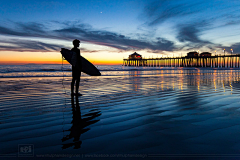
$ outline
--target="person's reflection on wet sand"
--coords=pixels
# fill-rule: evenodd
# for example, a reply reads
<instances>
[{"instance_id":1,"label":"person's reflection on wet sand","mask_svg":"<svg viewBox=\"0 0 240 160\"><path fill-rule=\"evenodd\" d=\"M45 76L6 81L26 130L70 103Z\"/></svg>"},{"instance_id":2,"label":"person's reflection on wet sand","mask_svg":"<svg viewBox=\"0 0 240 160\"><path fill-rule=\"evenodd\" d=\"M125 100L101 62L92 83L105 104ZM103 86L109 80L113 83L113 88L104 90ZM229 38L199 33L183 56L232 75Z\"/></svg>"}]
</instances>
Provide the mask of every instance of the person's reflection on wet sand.
<instances>
[{"instance_id":1,"label":"person's reflection on wet sand","mask_svg":"<svg viewBox=\"0 0 240 160\"><path fill-rule=\"evenodd\" d=\"M71 96L72 112L73 115L72 120L72 127L69 129L64 131L70 131L70 134L62 138L62 142L64 142L73 138L73 142L71 143L69 143L63 144L62 149L65 149L74 146L74 149L77 149L81 147L82 142L80 139L81 134L82 134L90 130L90 128L86 128L86 127L99 121L100 120L92 120L95 118L101 115L100 111L96 111L83 115L85 116L82 116L87 118L82 118L80 109L78 97L76 97L76 106L74 103L74 96Z\"/></svg>"}]
</instances>

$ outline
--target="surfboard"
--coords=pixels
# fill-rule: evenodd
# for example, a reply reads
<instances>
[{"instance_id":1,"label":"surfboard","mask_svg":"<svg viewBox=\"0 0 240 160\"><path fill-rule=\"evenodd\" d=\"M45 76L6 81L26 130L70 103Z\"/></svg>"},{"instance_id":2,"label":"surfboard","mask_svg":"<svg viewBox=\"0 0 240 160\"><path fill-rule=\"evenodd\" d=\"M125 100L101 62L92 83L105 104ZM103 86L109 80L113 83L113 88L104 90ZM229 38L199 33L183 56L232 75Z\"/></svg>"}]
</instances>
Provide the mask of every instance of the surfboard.
<instances>
[{"instance_id":1,"label":"surfboard","mask_svg":"<svg viewBox=\"0 0 240 160\"><path fill-rule=\"evenodd\" d=\"M81 59L82 67L81 71L91 76L101 76L101 74L99 70L90 62L88 60L81 56ZM66 60L72 65L76 67L80 70L80 67L78 63L77 64L76 54L75 52L64 48L62 48L61 51L60 51L62 55L65 59Z\"/></svg>"}]
</instances>

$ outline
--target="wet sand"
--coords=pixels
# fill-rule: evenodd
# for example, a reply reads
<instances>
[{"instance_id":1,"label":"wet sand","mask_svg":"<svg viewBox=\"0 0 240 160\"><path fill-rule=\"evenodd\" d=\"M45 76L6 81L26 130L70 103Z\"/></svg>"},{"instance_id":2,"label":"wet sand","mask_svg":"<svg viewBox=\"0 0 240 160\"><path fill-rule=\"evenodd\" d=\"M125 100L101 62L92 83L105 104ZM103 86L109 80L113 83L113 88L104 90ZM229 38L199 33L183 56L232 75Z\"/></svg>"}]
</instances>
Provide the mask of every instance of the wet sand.
<instances>
[{"instance_id":1,"label":"wet sand","mask_svg":"<svg viewBox=\"0 0 240 160\"><path fill-rule=\"evenodd\" d=\"M240 158L240 97L239 71L215 71L208 73L193 73L186 71L180 74L173 70L166 74L154 70L152 75L144 75L142 71L130 71L131 75L123 76L82 77L80 89L83 96L76 98L70 98L70 78L61 78L57 77L51 78L0 78L0 153L1 159L13 159L20 156L38 157L68 159L68 157L90 159L103 158L107 159L120 158L140 159L139 157L147 159L162 158L197 158L201 159L210 158ZM25 145L32 150L18 150Z\"/></svg>"}]
</instances>

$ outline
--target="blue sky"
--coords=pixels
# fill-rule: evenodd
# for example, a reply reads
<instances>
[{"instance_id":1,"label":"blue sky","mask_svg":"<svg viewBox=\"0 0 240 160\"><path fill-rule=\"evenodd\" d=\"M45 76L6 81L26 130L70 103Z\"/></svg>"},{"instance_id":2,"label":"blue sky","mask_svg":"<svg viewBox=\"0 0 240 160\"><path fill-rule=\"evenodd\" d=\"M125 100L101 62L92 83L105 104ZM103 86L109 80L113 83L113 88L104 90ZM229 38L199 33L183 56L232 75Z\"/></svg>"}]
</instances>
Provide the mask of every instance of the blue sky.
<instances>
[{"instance_id":1,"label":"blue sky","mask_svg":"<svg viewBox=\"0 0 240 160\"><path fill-rule=\"evenodd\" d=\"M143 0L49 0L0 0L0 51L4 52L8 51L15 52L58 52L61 47L71 48L71 41L76 38L82 41L81 49L87 54L91 54L95 56L105 55L107 57L111 56L117 58L124 56L135 51L141 53L145 56L165 56L171 54L179 55L194 50L214 52L216 50L219 54L225 47L228 53L232 47L235 53L240 53L240 1L236 0L229 1L225 0Z\"/></svg>"}]
</instances>

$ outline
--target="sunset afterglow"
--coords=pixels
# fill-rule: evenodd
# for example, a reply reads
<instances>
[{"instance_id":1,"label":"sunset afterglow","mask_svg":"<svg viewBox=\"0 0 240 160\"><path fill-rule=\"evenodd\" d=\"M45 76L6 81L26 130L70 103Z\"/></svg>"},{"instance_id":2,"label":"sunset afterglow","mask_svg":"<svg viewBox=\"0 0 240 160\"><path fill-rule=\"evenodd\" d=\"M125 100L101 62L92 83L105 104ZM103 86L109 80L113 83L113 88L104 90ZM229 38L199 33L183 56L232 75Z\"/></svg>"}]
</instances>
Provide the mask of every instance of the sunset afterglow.
<instances>
[{"instance_id":1,"label":"sunset afterglow","mask_svg":"<svg viewBox=\"0 0 240 160\"><path fill-rule=\"evenodd\" d=\"M122 59L127 58L129 54L136 52L148 58L151 57L184 56L187 52L192 51L209 52L222 55L225 48L225 54L239 54L240 48L239 11L240 1L211 1L199 0L195 1L187 0L180 1L172 0L167 1L143 0L117 0L111 1L107 0L97 1L93 0L87 1L72 0L68 1L64 0L59 1L35 0L28 1L22 0L4 0L0 2L0 64L15 63L62 63L60 52L61 48L72 49L72 39L79 39L81 42L81 54L91 62L95 64L122 64Z\"/></svg>"}]
</instances>

